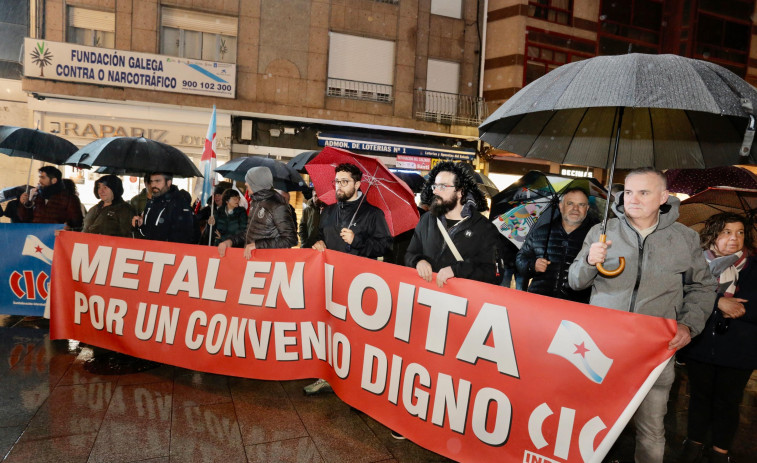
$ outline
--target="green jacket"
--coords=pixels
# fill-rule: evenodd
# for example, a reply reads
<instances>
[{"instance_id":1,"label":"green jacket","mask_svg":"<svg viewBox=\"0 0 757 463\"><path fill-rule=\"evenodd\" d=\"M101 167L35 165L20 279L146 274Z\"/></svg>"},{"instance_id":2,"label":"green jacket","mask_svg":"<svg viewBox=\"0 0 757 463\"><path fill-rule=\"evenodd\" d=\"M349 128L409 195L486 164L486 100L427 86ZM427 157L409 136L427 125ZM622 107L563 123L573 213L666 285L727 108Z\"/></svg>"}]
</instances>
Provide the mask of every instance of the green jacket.
<instances>
[{"instance_id":1,"label":"green jacket","mask_svg":"<svg viewBox=\"0 0 757 463\"><path fill-rule=\"evenodd\" d=\"M115 201L110 206L104 207L102 200L89 210L84 219L82 232L97 234L112 236L132 237L132 228L131 221L135 214L131 205L121 200Z\"/></svg>"},{"instance_id":2,"label":"green jacket","mask_svg":"<svg viewBox=\"0 0 757 463\"><path fill-rule=\"evenodd\" d=\"M214 244L216 246L221 242L226 240L239 233L243 232L247 229L248 217L245 209L241 207L236 207L229 215L224 206L224 210L220 211L217 210L215 215L216 223L213 228ZM220 238L217 237L216 229L221 234Z\"/></svg>"},{"instance_id":3,"label":"green jacket","mask_svg":"<svg viewBox=\"0 0 757 463\"><path fill-rule=\"evenodd\" d=\"M129 203L134 210L136 214L134 215L141 215L145 208L146 204L148 200L147 191L144 187L139 194L133 197L129 201Z\"/></svg>"}]
</instances>

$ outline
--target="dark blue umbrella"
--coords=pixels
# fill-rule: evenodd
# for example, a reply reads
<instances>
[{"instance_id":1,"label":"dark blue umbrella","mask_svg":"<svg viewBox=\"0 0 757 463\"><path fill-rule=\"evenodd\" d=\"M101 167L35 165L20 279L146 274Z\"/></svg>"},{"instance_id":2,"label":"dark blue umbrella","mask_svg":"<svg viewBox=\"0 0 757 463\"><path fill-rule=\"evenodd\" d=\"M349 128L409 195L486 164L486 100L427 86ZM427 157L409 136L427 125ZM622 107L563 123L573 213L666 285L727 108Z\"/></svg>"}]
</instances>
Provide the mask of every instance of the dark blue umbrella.
<instances>
[{"instance_id":1,"label":"dark blue umbrella","mask_svg":"<svg viewBox=\"0 0 757 463\"><path fill-rule=\"evenodd\" d=\"M10 201L17 198L29 188L32 186L23 185L11 187L0 190L0 202Z\"/></svg>"},{"instance_id":2,"label":"dark blue umbrella","mask_svg":"<svg viewBox=\"0 0 757 463\"><path fill-rule=\"evenodd\" d=\"M234 159L216 168L215 172L227 178L241 182L245 182L245 176L248 170L254 167L266 167L271 171L273 178L274 188L283 191L307 191L309 188L298 172L289 166L279 161L269 158L254 156L244 157Z\"/></svg>"},{"instance_id":3,"label":"dark blue umbrella","mask_svg":"<svg viewBox=\"0 0 757 463\"><path fill-rule=\"evenodd\" d=\"M142 137L110 137L97 140L83 147L68 158L65 164L81 168L89 168L93 166L101 166L119 169L129 173L166 173L181 177L202 177L202 174L192 160L183 152L172 146Z\"/></svg>"},{"instance_id":4,"label":"dark blue umbrella","mask_svg":"<svg viewBox=\"0 0 757 463\"><path fill-rule=\"evenodd\" d=\"M71 155L78 150L76 145L61 137L40 130L11 126L0 126L0 153L15 157L27 158L60 165Z\"/></svg>"},{"instance_id":5,"label":"dark blue umbrella","mask_svg":"<svg viewBox=\"0 0 757 463\"><path fill-rule=\"evenodd\" d=\"M320 153L316 150L310 150L308 151L304 151L300 153L288 161L286 165L287 165L295 170L300 173L306 173L305 166L310 161Z\"/></svg>"}]
</instances>

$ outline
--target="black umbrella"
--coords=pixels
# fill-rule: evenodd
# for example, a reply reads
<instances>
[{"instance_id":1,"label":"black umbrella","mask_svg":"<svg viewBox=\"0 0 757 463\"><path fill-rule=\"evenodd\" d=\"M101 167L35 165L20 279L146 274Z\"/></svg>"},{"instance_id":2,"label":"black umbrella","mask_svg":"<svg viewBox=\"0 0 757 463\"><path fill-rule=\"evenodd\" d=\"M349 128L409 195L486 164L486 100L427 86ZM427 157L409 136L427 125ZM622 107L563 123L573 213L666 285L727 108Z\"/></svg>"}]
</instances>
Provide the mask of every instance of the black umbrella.
<instances>
[{"instance_id":1,"label":"black umbrella","mask_svg":"<svg viewBox=\"0 0 757 463\"><path fill-rule=\"evenodd\" d=\"M71 155L78 150L76 145L61 137L40 130L10 126L0 126L0 152L10 156L27 158L55 164L61 164Z\"/></svg>"},{"instance_id":2,"label":"black umbrella","mask_svg":"<svg viewBox=\"0 0 757 463\"><path fill-rule=\"evenodd\" d=\"M523 88L482 123L479 129L481 139L496 148L559 163L609 169L608 191L616 166L622 170L651 165L661 170L672 168L704 168L719 165L754 163L757 156L752 148L755 124L752 107L757 106L757 91L742 79L726 69L712 63L671 55L628 54L617 56L601 56L561 66ZM624 263L617 270L610 273L598 265L601 272L610 276L622 272ZM602 224L603 241L609 207L608 201Z\"/></svg>"},{"instance_id":3,"label":"black umbrella","mask_svg":"<svg viewBox=\"0 0 757 463\"><path fill-rule=\"evenodd\" d=\"M308 151L304 151L300 153L288 161L286 164L287 165L295 170L300 173L306 173L305 166L310 161L320 153L316 150L310 150Z\"/></svg>"},{"instance_id":4,"label":"black umbrella","mask_svg":"<svg viewBox=\"0 0 757 463\"><path fill-rule=\"evenodd\" d=\"M249 157L243 157L234 159L216 168L215 172L227 178L238 181L244 182L246 173L250 168L262 166L269 168L273 176L274 188L285 191L307 191L309 188L298 172L282 162L269 158L254 156Z\"/></svg>"},{"instance_id":5,"label":"black umbrella","mask_svg":"<svg viewBox=\"0 0 757 463\"><path fill-rule=\"evenodd\" d=\"M129 173L166 173L181 177L201 177L202 174L190 158L175 147L143 137L110 137L100 139L90 143L79 150L66 160L65 164L81 168L88 168L92 166L103 166Z\"/></svg>"},{"instance_id":6,"label":"black umbrella","mask_svg":"<svg viewBox=\"0 0 757 463\"><path fill-rule=\"evenodd\" d=\"M427 180L420 173L412 171L399 170L393 169L389 169L392 173L408 185L409 188L415 193L420 193L423 189Z\"/></svg>"}]
</instances>

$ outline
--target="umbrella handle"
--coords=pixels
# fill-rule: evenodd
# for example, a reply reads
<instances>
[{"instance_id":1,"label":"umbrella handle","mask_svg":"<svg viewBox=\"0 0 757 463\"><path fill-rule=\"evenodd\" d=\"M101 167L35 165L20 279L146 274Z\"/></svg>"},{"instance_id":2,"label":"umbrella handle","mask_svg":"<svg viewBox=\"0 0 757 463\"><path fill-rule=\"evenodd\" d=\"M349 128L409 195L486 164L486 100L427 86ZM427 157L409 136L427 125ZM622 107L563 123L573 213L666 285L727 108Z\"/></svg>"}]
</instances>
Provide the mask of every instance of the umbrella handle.
<instances>
[{"instance_id":1,"label":"umbrella handle","mask_svg":"<svg viewBox=\"0 0 757 463\"><path fill-rule=\"evenodd\" d=\"M624 271L625 265L625 257L619 257L619 266L614 270L608 270L603 267L602 263L597 263L596 265L598 272L607 277L614 277L618 275ZM600 242L606 242L606 234L602 234L600 237Z\"/></svg>"}]
</instances>

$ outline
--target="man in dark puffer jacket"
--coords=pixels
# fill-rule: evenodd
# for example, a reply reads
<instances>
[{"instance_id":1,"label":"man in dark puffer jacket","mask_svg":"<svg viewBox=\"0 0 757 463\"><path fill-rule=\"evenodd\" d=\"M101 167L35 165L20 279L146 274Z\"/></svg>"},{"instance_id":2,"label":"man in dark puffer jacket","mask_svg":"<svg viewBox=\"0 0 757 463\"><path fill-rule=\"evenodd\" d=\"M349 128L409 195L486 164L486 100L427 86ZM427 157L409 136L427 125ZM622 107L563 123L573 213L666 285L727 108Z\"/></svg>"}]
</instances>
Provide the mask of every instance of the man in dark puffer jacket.
<instances>
[{"instance_id":1,"label":"man in dark puffer jacket","mask_svg":"<svg viewBox=\"0 0 757 463\"><path fill-rule=\"evenodd\" d=\"M568 286L568 272L571 264L582 247L583 241L589 230L596 222L587 216L589 205L587 194L581 188L573 188L564 193L559 202L559 215L548 225L538 227L529 234L516 257L517 273L532 279L528 292L584 303L588 303L591 293L591 287L577 292Z\"/></svg>"},{"instance_id":2,"label":"man in dark puffer jacket","mask_svg":"<svg viewBox=\"0 0 757 463\"><path fill-rule=\"evenodd\" d=\"M244 257L250 260L253 249L290 248L298 244L297 236L286 200L273 189L273 179L270 169L260 166L251 168L245 175L245 181L247 188L252 194L252 203L249 210L248 224L246 232L239 233L222 242L218 246L219 255L223 257L227 248L233 246L237 247L244 244Z\"/></svg>"}]
</instances>

